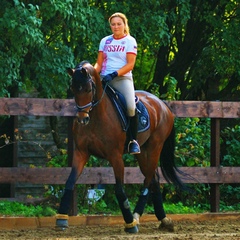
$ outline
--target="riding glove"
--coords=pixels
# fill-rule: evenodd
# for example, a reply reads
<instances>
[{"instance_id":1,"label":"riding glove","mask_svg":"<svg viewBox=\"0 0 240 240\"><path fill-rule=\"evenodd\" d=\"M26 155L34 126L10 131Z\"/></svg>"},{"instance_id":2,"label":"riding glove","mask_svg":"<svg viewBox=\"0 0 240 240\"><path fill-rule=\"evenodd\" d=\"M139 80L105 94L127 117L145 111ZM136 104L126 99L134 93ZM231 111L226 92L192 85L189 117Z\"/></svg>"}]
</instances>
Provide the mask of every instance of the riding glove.
<instances>
[{"instance_id":1,"label":"riding glove","mask_svg":"<svg viewBox=\"0 0 240 240\"><path fill-rule=\"evenodd\" d=\"M106 83L107 83L111 81L116 77L118 76L118 72L116 71L112 72L111 74L107 74L107 75L103 77L102 81Z\"/></svg>"}]
</instances>

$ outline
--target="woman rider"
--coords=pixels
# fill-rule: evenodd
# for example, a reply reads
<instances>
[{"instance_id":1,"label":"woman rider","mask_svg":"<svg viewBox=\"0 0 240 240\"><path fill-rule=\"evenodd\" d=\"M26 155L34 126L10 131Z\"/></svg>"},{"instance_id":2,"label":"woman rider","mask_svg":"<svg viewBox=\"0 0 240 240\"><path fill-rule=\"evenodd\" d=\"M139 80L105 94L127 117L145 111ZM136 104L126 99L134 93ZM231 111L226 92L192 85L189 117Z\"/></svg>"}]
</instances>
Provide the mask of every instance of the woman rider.
<instances>
[{"instance_id":1,"label":"woman rider","mask_svg":"<svg viewBox=\"0 0 240 240\"><path fill-rule=\"evenodd\" d=\"M127 113L129 117L130 121L130 141L128 145L128 152L131 154L136 154L140 153L140 147L137 141L138 123L138 117L136 108L135 97L135 92L132 71L134 67L136 59L137 53L137 44L135 38L131 37L129 31L128 20L124 14L118 12L110 16L109 21L110 26L112 34L105 37L100 41L98 54L97 61L94 67L100 74L103 81L111 86L118 91L125 97L127 108Z\"/></svg>"}]
</instances>

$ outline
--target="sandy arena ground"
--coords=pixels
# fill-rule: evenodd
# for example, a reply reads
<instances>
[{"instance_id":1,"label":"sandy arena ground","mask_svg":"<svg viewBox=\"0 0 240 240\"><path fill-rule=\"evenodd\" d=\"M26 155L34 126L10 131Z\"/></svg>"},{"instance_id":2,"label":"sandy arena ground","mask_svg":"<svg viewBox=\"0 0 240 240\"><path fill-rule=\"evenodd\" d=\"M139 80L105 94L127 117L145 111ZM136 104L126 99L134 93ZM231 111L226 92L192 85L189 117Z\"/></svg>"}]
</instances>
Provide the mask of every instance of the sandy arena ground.
<instances>
[{"instance_id":1,"label":"sandy arena ground","mask_svg":"<svg viewBox=\"0 0 240 240\"><path fill-rule=\"evenodd\" d=\"M97 240L102 239L108 240L112 239L125 240L138 240L142 239L167 240L203 240L210 239L214 240L218 239L231 240L240 239L240 218L235 219L217 220L216 219L201 221L184 220L175 222L175 233L163 232L158 229L159 223L155 221L153 222L144 222L139 225L139 233L135 234L128 234L124 232L123 224L105 225L88 225L70 226L66 231L58 231L53 227L39 227L35 229L18 229L0 230L0 240L13 239L56 239L68 239L66 240L75 239L93 239Z\"/></svg>"}]
</instances>

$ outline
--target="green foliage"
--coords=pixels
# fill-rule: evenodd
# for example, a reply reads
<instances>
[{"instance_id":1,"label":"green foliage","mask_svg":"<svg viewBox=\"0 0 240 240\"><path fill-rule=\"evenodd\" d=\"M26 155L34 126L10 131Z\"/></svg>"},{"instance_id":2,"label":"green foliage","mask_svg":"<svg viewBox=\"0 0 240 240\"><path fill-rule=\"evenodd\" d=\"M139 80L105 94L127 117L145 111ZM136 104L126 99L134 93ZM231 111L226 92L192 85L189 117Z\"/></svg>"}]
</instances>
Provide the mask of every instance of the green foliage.
<instances>
[{"instance_id":1,"label":"green foliage","mask_svg":"<svg viewBox=\"0 0 240 240\"><path fill-rule=\"evenodd\" d=\"M131 33L138 41L138 55L134 73L135 82L138 89L147 89L155 82L159 87L160 96L168 98L170 94L167 89L173 78L177 81L178 99L216 99L232 97L236 99L240 84L239 62L239 5L238 1L232 1L222 0L218 2L186 1L123 1L99 2L84 0L35 0L30 3L26 0L16 0L12 1L2 0L0 14L0 31L1 35L0 46L0 96L16 96L19 91L24 90L31 91L35 89L39 92L41 97L52 97L65 98L69 80L65 68L73 67L80 61L86 59L92 63L96 61L98 46L101 38L111 33L108 22L108 17L114 12L124 8L123 12L128 16Z\"/></svg>"},{"instance_id":2,"label":"green foliage","mask_svg":"<svg viewBox=\"0 0 240 240\"><path fill-rule=\"evenodd\" d=\"M240 189L239 185L235 184L230 184L232 185L221 185L220 188L222 196L221 207L223 210L225 205L226 208L240 209L240 208L236 207L240 205Z\"/></svg>"},{"instance_id":3,"label":"green foliage","mask_svg":"<svg viewBox=\"0 0 240 240\"><path fill-rule=\"evenodd\" d=\"M16 216L20 217L43 217L54 216L57 211L50 207L28 205L21 203L17 202L1 201L0 204L0 215L16 217ZM80 214L103 214L120 215L121 213L116 203L115 207L106 205L105 201L102 199L98 201L93 205L89 205L85 204L85 206L79 206L80 210ZM173 214L196 213L200 213L204 211L197 207L189 207L185 206L181 203L174 204L167 203L163 204L167 214ZM145 212L149 214L154 214L153 206L147 204ZM135 206L130 201L130 207L132 208Z\"/></svg>"},{"instance_id":4,"label":"green foliage","mask_svg":"<svg viewBox=\"0 0 240 240\"><path fill-rule=\"evenodd\" d=\"M186 206L181 202L179 202L175 204L165 203L164 204L164 208L166 212L166 213L171 214L182 214L197 213L201 213L207 210L199 206Z\"/></svg>"},{"instance_id":5,"label":"green foliage","mask_svg":"<svg viewBox=\"0 0 240 240\"><path fill-rule=\"evenodd\" d=\"M62 151L62 155L58 155L53 157L52 159L51 157L51 160L47 162L46 166L49 167L67 167L68 165L68 154L67 156L66 151Z\"/></svg>"},{"instance_id":6,"label":"green foliage","mask_svg":"<svg viewBox=\"0 0 240 240\"><path fill-rule=\"evenodd\" d=\"M227 127L222 130L221 133L221 137L222 141L221 142L222 154L221 165L226 166L240 166L240 125L236 125L232 127ZM220 186L220 188L222 199L220 207L222 211L232 211L232 209L240 209L240 204L239 206L240 198L240 189L239 184L233 184L227 185L225 184Z\"/></svg>"},{"instance_id":7,"label":"green foliage","mask_svg":"<svg viewBox=\"0 0 240 240\"><path fill-rule=\"evenodd\" d=\"M47 198L53 198L55 202L59 203L64 191L64 185L45 185L45 191L44 196ZM47 162L46 166L49 167L67 167L68 165L68 155L65 153L68 153L64 150L61 151L61 155L57 155L52 158Z\"/></svg>"},{"instance_id":8,"label":"green foliage","mask_svg":"<svg viewBox=\"0 0 240 240\"><path fill-rule=\"evenodd\" d=\"M16 87L17 89L23 86L23 82L21 80L21 66L27 53L29 48L43 44L43 35L39 29L41 25L41 20L36 17L38 7L30 4L27 9L24 4L19 2L20 1L14 0L15 8L6 8L4 12L2 12L0 20L0 30L1 36L5 36L0 40L0 79L3 79L0 83L0 96L7 94L9 87Z\"/></svg>"},{"instance_id":9,"label":"green foliage","mask_svg":"<svg viewBox=\"0 0 240 240\"><path fill-rule=\"evenodd\" d=\"M176 136L176 151L175 153L176 157L176 161L179 166L189 166L187 167L195 166L206 167L210 165L209 161L210 157L210 119L206 118L202 119L198 118L175 118Z\"/></svg>"},{"instance_id":10,"label":"green foliage","mask_svg":"<svg viewBox=\"0 0 240 240\"><path fill-rule=\"evenodd\" d=\"M167 93L160 96L160 98L168 100L178 100L181 94L181 92L179 88L177 90L177 80L175 78L168 75L168 76L165 77L164 81L164 85L167 85Z\"/></svg>"},{"instance_id":11,"label":"green foliage","mask_svg":"<svg viewBox=\"0 0 240 240\"><path fill-rule=\"evenodd\" d=\"M79 211L82 214L106 214L117 215L121 214L118 204L114 194L114 185L105 185L106 191L104 196L98 201L93 204L88 204L86 199L78 205ZM199 204L191 205L186 205L181 202L174 203L170 202L165 202L164 205L165 212L169 214L198 213L203 212L208 210L209 206L204 206ZM136 196L138 195L140 187L139 185L125 185L125 189L126 193L129 197L130 208L133 210L137 202ZM154 210L151 199L149 199L144 212L150 214L154 214Z\"/></svg>"},{"instance_id":12,"label":"green foliage","mask_svg":"<svg viewBox=\"0 0 240 240\"><path fill-rule=\"evenodd\" d=\"M69 77L66 72L66 67L74 67L79 60L87 59L93 60L90 53L93 52L96 58L97 46L91 43L101 40L96 35L97 30L102 28L94 24L96 20L100 21L102 17L96 15L97 11L90 8L87 1L35 1L34 4L28 4L28 1L21 1L15 0L13 5L6 4L4 10L0 12L0 32L3 37L0 42L0 78L3 80L0 84L0 96L16 94L20 90L31 91L36 88L40 97L62 98L66 97L66 93L69 85Z\"/></svg>"},{"instance_id":13,"label":"green foliage","mask_svg":"<svg viewBox=\"0 0 240 240\"><path fill-rule=\"evenodd\" d=\"M240 206L239 199L238 202L232 205L226 205L226 201L221 201L220 204L220 212L231 212L231 211L235 212L239 212ZM238 187L237 189L238 193L240 190Z\"/></svg>"},{"instance_id":14,"label":"green foliage","mask_svg":"<svg viewBox=\"0 0 240 240\"><path fill-rule=\"evenodd\" d=\"M231 127L227 127L221 132L221 136L223 140L222 142L223 152L223 156L221 164L224 166L239 166L240 164L240 126L238 125L233 126L235 127L229 128Z\"/></svg>"},{"instance_id":15,"label":"green foliage","mask_svg":"<svg viewBox=\"0 0 240 240\"><path fill-rule=\"evenodd\" d=\"M206 29L205 30L206 36L205 44L201 48L201 53L199 53L198 58L192 66L190 71L185 74L188 74L187 81L188 97L195 98L197 96L202 99L217 100L229 100L234 99L238 100L239 93L240 75L239 71L240 67L239 54L240 49L239 46L239 37L237 31L239 23L239 2L235 1L228 1L224 0L217 4L204 4L204 14L201 14L202 23L205 22Z\"/></svg>"},{"instance_id":16,"label":"green foliage","mask_svg":"<svg viewBox=\"0 0 240 240\"><path fill-rule=\"evenodd\" d=\"M0 213L1 215L12 216L16 216L33 217L52 216L56 215L56 211L51 208L46 206L47 207L39 206L41 205L36 206L23 204L18 202L0 201Z\"/></svg>"}]
</instances>

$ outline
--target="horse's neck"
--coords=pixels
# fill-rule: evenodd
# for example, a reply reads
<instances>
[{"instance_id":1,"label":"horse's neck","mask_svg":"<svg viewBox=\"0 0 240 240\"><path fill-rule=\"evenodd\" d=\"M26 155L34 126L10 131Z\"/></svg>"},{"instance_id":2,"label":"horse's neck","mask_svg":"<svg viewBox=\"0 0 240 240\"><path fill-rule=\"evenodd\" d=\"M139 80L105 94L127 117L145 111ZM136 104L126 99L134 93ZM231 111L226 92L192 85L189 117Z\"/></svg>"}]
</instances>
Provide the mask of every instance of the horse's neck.
<instances>
[{"instance_id":1,"label":"horse's neck","mask_svg":"<svg viewBox=\"0 0 240 240\"><path fill-rule=\"evenodd\" d=\"M107 105L110 100L109 100L107 95L104 89L103 90L101 79L99 74L97 73L95 68L90 64L89 64L85 67L89 70L88 71L94 79L94 80L96 87L96 94L95 101L99 103L97 105L95 111L98 114L104 114L107 110Z\"/></svg>"},{"instance_id":2,"label":"horse's neck","mask_svg":"<svg viewBox=\"0 0 240 240\"><path fill-rule=\"evenodd\" d=\"M96 101L99 101L98 105L101 106L98 108L102 109L99 111L103 110L104 111L108 110L106 109L107 107L107 102L109 102L109 100L105 90L102 86L102 85L101 81L100 81L96 83Z\"/></svg>"}]
</instances>

